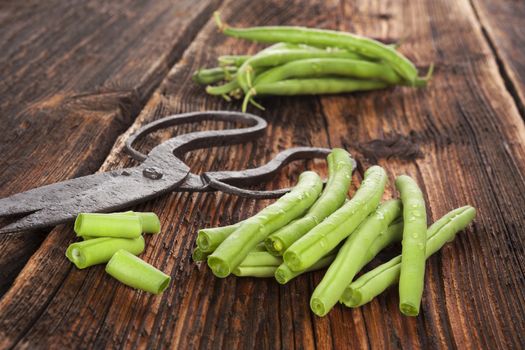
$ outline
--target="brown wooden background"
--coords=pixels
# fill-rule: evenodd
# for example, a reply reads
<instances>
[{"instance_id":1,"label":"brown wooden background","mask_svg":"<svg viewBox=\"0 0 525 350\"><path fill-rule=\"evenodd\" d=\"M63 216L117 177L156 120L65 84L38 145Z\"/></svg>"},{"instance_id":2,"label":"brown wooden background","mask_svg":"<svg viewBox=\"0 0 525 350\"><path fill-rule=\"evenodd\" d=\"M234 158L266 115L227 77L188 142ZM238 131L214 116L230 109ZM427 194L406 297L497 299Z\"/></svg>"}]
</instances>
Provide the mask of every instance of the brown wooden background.
<instances>
[{"instance_id":1,"label":"brown wooden background","mask_svg":"<svg viewBox=\"0 0 525 350\"><path fill-rule=\"evenodd\" d=\"M187 157L195 172L211 169L237 169L260 164L287 146L310 145L347 148L360 163L354 178L357 185L364 169L375 162L387 168L391 179L404 172L416 177L425 190L431 220L455 207L469 203L480 210L474 225L428 261L422 313L416 318L401 317L395 290L389 290L367 306L354 310L338 306L325 318L314 317L308 306L309 296L323 273L308 274L282 287L272 280L216 279L204 266L198 267L189 260L197 227L227 224L253 214L268 202L242 199L224 194L169 194L135 209L156 211L161 217L164 234L149 237L143 258L173 276L172 286L160 297L134 291L106 276L101 266L79 271L64 258L65 248L75 239L70 225L34 233L0 236L0 348L245 348L426 348L523 348L525 344L525 204L525 83L525 3L511 0L331 1L102 1L1 1L0 6L0 197L48 183L132 164L122 151L122 140L140 125L172 113L209 109L239 109L239 105L206 96L190 79L196 68L211 65L219 54L254 52L258 46L219 35L209 17L218 8L227 22L241 26L277 24L307 25L351 31L387 41L404 41L401 50L424 72L433 61L437 68L430 87L418 90L405 88L343 96L304 98L273 98L264 101L267 112L254 111L270 122L266 136L251 144L194 152ZM323 162L292 165L267 187L288 186L305 166L325 174ZM209 123L180 127L150 139L143 149L176 133L218 125ZM384 198L394 195L392 181Z\"/></svg>"}]
</instances>

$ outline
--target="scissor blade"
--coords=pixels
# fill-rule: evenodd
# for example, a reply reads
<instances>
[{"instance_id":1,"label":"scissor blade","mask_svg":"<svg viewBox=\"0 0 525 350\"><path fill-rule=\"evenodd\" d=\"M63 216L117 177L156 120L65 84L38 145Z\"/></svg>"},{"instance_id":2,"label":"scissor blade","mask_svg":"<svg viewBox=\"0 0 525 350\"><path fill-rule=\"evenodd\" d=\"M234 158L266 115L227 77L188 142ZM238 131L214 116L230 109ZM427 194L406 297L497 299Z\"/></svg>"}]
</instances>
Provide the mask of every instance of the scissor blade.
<instances>
[{"instance_id":1,"label":"scissor blade","mask_svg":"<svg viewBox=\"0 0 525 350\"><path fill-rule=\"evenodd\" d=\"M73 193L67 198L61 197L62 201L44 205L41 209L0 229L0 234L30 230L52 226L74 220L78 213L85 212L107 212L120 210L170 191L181 183L189 173L189 167L172 169L162 172L162 178L150 178L142 174L146 167L142 165L134 168L128 168L123 171L111 173L102 173L109 175L101 177L101 181L96 181L89 187L83 191Z\"/></svg>"},{"instance_id":2,"label":"scissor blade","mask_svg":"<svg viewBox=\"0 0 525 350\"><path fill-rule=\"evenodd\" d=\"M36 188L4 198L0 199L0 217L5 216L17 215L36 211L46 207L56 205L67 200L77 194L93 187L98 183L104 182L108 178L118 175L114 172L108 172L106 173L99 173L72 179Z\"/></svg>"}]
</instances>

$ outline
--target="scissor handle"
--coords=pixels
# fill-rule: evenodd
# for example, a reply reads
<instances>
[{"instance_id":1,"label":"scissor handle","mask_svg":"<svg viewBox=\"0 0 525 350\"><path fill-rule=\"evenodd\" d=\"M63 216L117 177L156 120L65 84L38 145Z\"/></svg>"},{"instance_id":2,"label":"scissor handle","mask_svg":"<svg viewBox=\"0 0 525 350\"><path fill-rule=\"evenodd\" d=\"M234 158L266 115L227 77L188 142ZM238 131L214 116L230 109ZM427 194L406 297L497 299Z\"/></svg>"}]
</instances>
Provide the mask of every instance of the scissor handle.
<instances>
[{"instance_id":1,"label":"scissor handle","mask_svg":"<svg viewBox=\"0 0 525 350\"><path fill-rule=\"evenodd\" d=\"M168 116L154 121L147 124L142 127L127 139L125 143L125 150L134 159L140 161L146 160L149 156L133 148L133 143L138 139L152 132L171 126L209 120L220 121L239 122L250 125L248 127L217 130L199 131L176 136L160 145L155 147L155 151L159 153L168 151L177 157L182 157L184 153L195 149L234 144L238 143L251 141L255 137L261 136L268 123L262 118L252 114L229 111L201 111Z\"/></svg>"},{"instance_id":2,"label":"scissor handle","mask_svg":"<svg viewBox=\"0 0 525 350\"><path fill-rule=\"evenodd\" d=\"M331 150L326 148L310 147L295 147L283 151L278 154L270 161L262 166L255 168L237 171L228 171L206 172L201 175L205 183L212 188L223 192L237 195L243 197L263 199L268 198L276 198L291 190L288 188L266 191L262 190L252 190L239 187L253 185L268 181L281 169L289 163L295 160L303 159L324 158L329 154Z\"/></svg>"}]
</instances>

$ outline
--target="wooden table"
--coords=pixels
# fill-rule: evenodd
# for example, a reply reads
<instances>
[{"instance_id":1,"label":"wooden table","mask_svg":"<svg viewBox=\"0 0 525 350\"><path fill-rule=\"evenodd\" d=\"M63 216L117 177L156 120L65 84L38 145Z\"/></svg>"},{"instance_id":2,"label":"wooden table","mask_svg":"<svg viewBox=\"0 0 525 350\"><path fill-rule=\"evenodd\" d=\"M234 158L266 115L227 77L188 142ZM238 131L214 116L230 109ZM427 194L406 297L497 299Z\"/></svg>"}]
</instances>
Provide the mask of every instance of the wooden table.
<instances>
[{"instance_id":1,"label":"wooden table","mask_svg":"<svg viewBox=\"0 0 525 350\"><path fill-rule=\"evenodd\" d=\"M414 176L424 188L431 221L451 209L469 203L480 212L474 224L428 261L422 312L416 319L400 316L395 288L388 291L367 305L354 310L338 306L325 318L314 317L308 308L309 296L323 272L305 275L282 287L272 280L214 278L207 268L193 264L190 258L197 228L227 224L251 215L268 203L221 194L168 194L133 209L154 211L160 215L164 234L149 237L143 258L171 275L174 283L159 297L129 289L107 276L101 266L79 271L64 256L65 249L75 238L70 224L52 230L2 236L0 242L0 348L58 348L267 348L521 348L525 347L525 180L525 52L524 3L510 0L368 1L152 1L7 1L0 5L0 102L2 137L0 143L0 197L48 183L134 164L122 151L122 140L141 125L172 113L209 109L239 109L239 105L208 96L190 80L193 70L214 64L219 54L254 52L259 46L220 35L210 17L217 8L227 22L241 26L277 24L305 25L351 31L387 41L402 41L401 50L424 72L432 61L437 66L431 85L425 89L401 88L342 96L266 99L266 112L258 112L271 124L265 137L250 144L193 152L186 158L195 172L211 169L238 169L261 164L286 147L309 145L347 148L360 163L353 180L357 185L366 167L378 163L389 171L390 182L384 198L396 195L391 180L402 172ZM294 183L299 170L310 167L325 175L324 162L299 163L289 167L267 187L276 188ZM213 122L182 127L157 135L141 145L143 150L177 132L217 127Z\"/></svg>"}]
</instances>

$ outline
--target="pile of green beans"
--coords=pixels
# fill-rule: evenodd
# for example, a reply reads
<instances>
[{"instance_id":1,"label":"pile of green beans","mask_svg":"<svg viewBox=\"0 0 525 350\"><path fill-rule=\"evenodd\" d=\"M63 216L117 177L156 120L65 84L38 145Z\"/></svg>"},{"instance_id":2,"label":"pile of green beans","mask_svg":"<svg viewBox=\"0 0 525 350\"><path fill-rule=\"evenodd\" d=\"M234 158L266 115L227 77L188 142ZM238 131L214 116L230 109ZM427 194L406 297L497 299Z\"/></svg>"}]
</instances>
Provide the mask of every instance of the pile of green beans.
<instances>
[{"instance_id":1,"label":"pile of green beans","mask_svg":"<svg viewBox=\"0 0 525 350\"><path fill-rule=\"evenodd\" d=\"M469 205L452 210L427 228L426 206L423 193L411 177L403 175L397 177L395 183L400 195L400 199L391 199L381 203L387 181L386 171L379 166L372 166L365 171L363 180L351 198L347 198L355 163L348 152L342 149L333 149L327 158L328 179L322 191L320 178L314 172L306 172L301 175L299 183L289 193L254 216L229 226L199 230L193 255L194 262L206 261L216 276L223 278L231 274L241 277L275 278L279 284L285 284L305 272L328 268L313 292L310 301L310 308L317 316L324 316L339 302L348 307L358 307L368 303L390 286L399 282L399 309L404 315L416 317L419 313L424 282L425 261L470 224L476 215L476 210ZM386 247L402 241L401 255L360 276L359 272Z\"/></svg>"},{"instance_id":2,"label":"pile of green beans","mask_svg":"<svg viewBox=\"0 0 525 350\"><path fill-rule=\"evenodd\" d=\"M156 234L160 232L160 221L156 213L144 213L130 211L121 213L102 214L96 213L81 213L77 216L74 227L77 236L82 238L82 241L73 243L66 249L66 256L79 270L95 265L107 263L105 271L114 278L131 287L155 294L163 292L169 285L171 277L137 257L146 248L143 233Z\"/></svg>"},{"instance_id":3,"label":"pile of green beans","mask_svg":"<svg viewBox=\"0 0 525 350\"><path fill-rule=\"evenodd\" d=\"M192 76L196 83L207 86L206 90L209 94L222 96L229 101L233 98L243 99L242 110L246 112L249 102L258 108L265 109L253 99L257 96L280 95L313 95L347 93L358 91L376 90L398 85L419 87L426 86L434 70L431 64L425 77L420 77L413 63L397 50L397 46L388 45L372 39L344 32L312 28L283 26L240 28L232 28L221 21L219 14L215 12L215 19L219 28L225 35L257 42L274 44L253 55L228 55L218 57L219 67L200 69Z\"/></svg>"}]
</instances>

